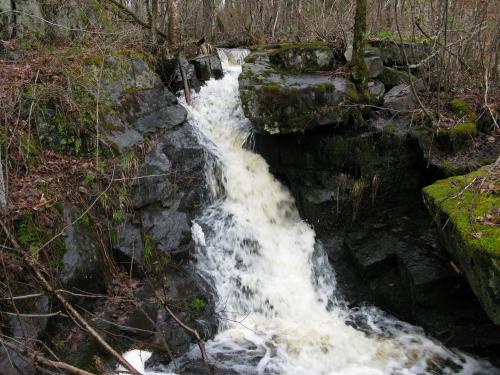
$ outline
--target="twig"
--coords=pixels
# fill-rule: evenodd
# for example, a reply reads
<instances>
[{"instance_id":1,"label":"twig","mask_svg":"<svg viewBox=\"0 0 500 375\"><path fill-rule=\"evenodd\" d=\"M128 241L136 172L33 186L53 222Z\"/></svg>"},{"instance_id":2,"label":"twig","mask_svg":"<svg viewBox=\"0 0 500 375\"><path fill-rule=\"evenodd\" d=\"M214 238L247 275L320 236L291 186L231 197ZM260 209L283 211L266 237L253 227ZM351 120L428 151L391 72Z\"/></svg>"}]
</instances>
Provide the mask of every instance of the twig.
<instances>
[{"instance_id":1,"label":"twig","mask_svg":"<svg viewBox=\"0 0 500 375\"><path fill-rule=\"evenodd\" d=\"M184 329L193 335L195 339L200 350L203 362L207 372L209 375L213 375L212 369L210 367L208 358L203 341L199 335L198 331L188 326L179 319L170 308L167 303L167 297L165 291L164 292L163 299L160 299L165 309L178 325L179 325Z\"/></svg>"},{"instance_id":2,"label":"twig","mask_svg":"<svg viewBox=\"0 0 500 375\"><path fill-rule=\"evenodd\" d=\"M115 0L106 0L111 3L115 6L121 11L130 17L134 21L147 30L151 30L151 25L141 20L138 16L128 9L123 5L117 1ZM162 38L167 39L167 35L156 28L156 33L162 37Z\"/></svg>"},{"instance_id":3,"label":"twig","mask_svg":"<svg viewBox=\"0 0 500 375\"><path fill-rule=\"evenodd\" d=\"M21 255L32 270L36 278L45 289L56 297L64 307L72 319L81 326L98 342L100 346L114 358L126 369L135 375L140 375L140 373L106 342L99 334L80 314L66 299L58 290L54 289L52 285L48 282L40 270L42 267L34 257L27 251L23 249L12 235L2 219L0 220L0 224L6 236Z\"/></svg>"},{"instance_id":4,"label":"twig","mask_svg":"<svg viewBox=\"0 0 500 375\"><path fill-rule=\"evenodd\" d=\"M36 362L40 362L41 364L63 370L69 373L77 375L95 375L91 373L77 367L71 365L67 363L59 361L53 361L44 357L44 356L38 353L34 353L30 350L28 348L24 348L6 340L0 338L0 343L4 346L20 354L24 355L28 357L33 361L36 367Z\"/></svg>"}]
</instances>

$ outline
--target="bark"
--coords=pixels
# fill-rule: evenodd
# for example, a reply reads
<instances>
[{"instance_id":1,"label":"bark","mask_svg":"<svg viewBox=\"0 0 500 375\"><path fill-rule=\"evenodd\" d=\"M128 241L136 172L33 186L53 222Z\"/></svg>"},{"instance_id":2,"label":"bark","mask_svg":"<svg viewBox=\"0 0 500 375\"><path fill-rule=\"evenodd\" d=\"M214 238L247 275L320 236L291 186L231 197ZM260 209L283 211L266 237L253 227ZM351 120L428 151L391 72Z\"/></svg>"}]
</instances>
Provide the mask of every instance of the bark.
<instances>
[{"instance_id":1,"label":"bark","mask_svg":"<svg viewBox=\"0 0 500 375\"><path fill-rule=\"evenodd\" d=\"M167 40L170 51L176 51L179 47L180 41L179 28L178 0L167 0L168 12L168 36Z\"/></svg>"},{"instance_id":2,"label":"bark","mask_svg":"<svg viewBox=\"0 0 500 375\"><path fill-rule=\"evenodd\" d=\"M354 28L353 37L353 50L351 62L351 74L354 82L359 93L363 94L367 91L368 83L368 76L367 67L364 58L364 54L366 42L365 37L367 30L367 0L356 0L356 7Z\"/></svg>"},{"instance_id":3,"label":"bark","mask_svg":"<svg viewBox=\"0 0 500 375\"><path fill-rule=\"evenodd\" d=\"M151 32L151 41L153 48L157 45L158 39L157 29L158 17L158 0L152 0L151 3L151 26L150 24Z\"/></svg>"}]
</instances>

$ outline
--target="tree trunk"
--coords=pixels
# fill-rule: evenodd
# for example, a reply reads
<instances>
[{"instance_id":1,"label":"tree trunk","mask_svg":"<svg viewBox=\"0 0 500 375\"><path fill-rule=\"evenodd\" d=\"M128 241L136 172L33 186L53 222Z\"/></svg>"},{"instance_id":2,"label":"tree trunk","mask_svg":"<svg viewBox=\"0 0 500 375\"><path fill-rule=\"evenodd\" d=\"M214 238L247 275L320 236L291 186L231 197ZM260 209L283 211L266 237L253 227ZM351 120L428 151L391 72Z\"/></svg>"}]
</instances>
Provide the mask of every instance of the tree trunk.
<instances>
[{"instance_id":1,"label":"tree trunk","mask_svg":"<svg viewBox=\"0 0 500 375\"><path fill-rule=\"evenodd\" d=\"M158 0L151 0L151 42L154 49L157 44L158 40L157 29L156 31L158 20Z\"/></svg>"},{"instance_id":2,"label":"tree trunk","mask_svg":"<svg viewBox=\"0 0 500 375\"><path fill-rule=\"evenodd\" d=\"M179 47L180 41L178 26L179 25L178 4L178 0L167 0L168 12L168 47L172 53L175 53Z\"/></svg>"},{"instance_id":3,"label":"tree trunk","mask_svg":"<svg viewBox=\"0 0 500 375\"><path fill-rule=\"evenodd\" d=\"M366 45L365 37L367 30L367 0L356 0L356 7L354 28L353 37L353 52L351 62L351 75L357 89L360 94L365 94L368 86L368 76L367 67L364 59L365 43Z\"/></svg>"}]
</instances>

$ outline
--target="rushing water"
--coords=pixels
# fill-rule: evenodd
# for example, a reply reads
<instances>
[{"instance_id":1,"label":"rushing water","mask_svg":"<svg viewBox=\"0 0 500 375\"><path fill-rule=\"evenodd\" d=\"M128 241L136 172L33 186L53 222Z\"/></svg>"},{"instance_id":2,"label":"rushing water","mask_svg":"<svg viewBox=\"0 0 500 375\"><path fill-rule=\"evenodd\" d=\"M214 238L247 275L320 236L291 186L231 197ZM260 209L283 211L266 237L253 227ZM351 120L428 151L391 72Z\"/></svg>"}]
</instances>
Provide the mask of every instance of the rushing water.
<instances>
[{"instance_id":1,"label":"rushing water","mask_svg":"<svg viewBox=\"0 0 500 375\"><path fill-rule=\"evenodd\" d=\"M193 224L193 233L197 246L197 266L200 273L215 287L221 321L218 334L206 346L210 359L219 368L233 369L242 374L292 374L296 375L335 374L363 375L412 374L492 374L497 372L485 363L449 349L426 337L422 330L394 319L373 308L350 310L336 293L334 272L329 265L322 249L316 242L314 230L300 219L290 192L274 178L263 158L243 147L252 131L242 111L238 90L239 65L246 52L219 51L226 71L223 80L210 80L193 99L192 106L188 108L190 122L199 130L201 141L213 157L221 175L217 179L213 174L214 167L207 168L207 181L213 185L212 192L223 191ZM190 354L193 359L199 355L196 348ZM222 184L223 189L217 189L216 184Z\"/></svg>"}]
</instances>

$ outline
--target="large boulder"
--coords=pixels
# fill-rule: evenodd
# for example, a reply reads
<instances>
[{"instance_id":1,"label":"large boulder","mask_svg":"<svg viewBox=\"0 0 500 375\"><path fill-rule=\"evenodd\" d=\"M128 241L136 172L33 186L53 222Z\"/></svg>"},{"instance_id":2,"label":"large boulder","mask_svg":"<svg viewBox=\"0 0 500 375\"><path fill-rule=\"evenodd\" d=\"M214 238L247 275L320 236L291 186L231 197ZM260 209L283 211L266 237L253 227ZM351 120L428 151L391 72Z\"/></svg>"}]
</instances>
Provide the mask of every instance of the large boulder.
<instances>
[{"instance_id":1,"label":"large boulder","mask_svg":"<svg viewBox=\"0 0 500 375\"><path fill-rule=\"evenodd\" d=\"M212 78L219 79L223 77L223 71L220 59L217 55L201 55L189 61L194 66L197 76L200 81L206 81Z\"/></svg>"},{"instance_id":2,"label":"large boulder","mask_svg":"<svg viewBox=\"0 0 500 375\"><path fill-rule=\"evenodd\" d=\"M31 38L65 38L83 34L83 30L87 29L95 25L102 25L105 21L103 17L105 13L102 7L98 2L94 1L68 0L63 2L30 0L0 0L0 12L6 12L0 16L0 35L4 39L8 39L15 35L21 37L27 41Z\"/></svg>"},{"instance_id":3,"label":"large boulder","mask_svg":"<svg viewBox=\"0 0 500 375\"><path fill-rule=\"evenodd\" d=\"M183 123L187 116L187 112L178 102L175 96L166 89L157 73L149 66L144 55L135 52L125 51L103 58L88 58L86 62L86 68L89 74L93 73L101 78L99 90L95 87L89 87L91 94L102 101L104 123L102 127L104 133L103 141L117 152L121 153L142 142L146 134L156 132L162 129L171 129Z\"/></svg>"},{"instance_id":4,"label":"large boulder","mask_svg":"<svg viewBox=\"0 0 500 375\"><path fill-rule=\"evenodd\" d=\"M369 47L377 50L379 56L382 58L384 65L391 67L406 67L406 60L409 65L415 65L428 58L432 50L431 46L427 43L422 42L402 41L391 39L381 39L377 40L370 40L368 43Z\"/></svg>"},{"instance_id":5,"label":"large boulder","mask_svg":"<svg viewBox=\"0 0 500 375\"><path fill-rule=\"evenodd\" d=\"M439 181L430 186L426 187L423 191L426 204L437 225L441 241L453 260L465 274L473 290L487 313L493 322L500 325L500 232L498 225L500 201L497 182L500 173L500 169L497 163L464 176L454 177Z\"/></svg>"},{"instance_id":6,"label":"large boulder","mask_svg":"<svg viewBox=\"0 0 500 375\"><path fill-rule=\"evenodd\" d=\"M412 90L410 85L402 84L394 87L384 96L384 107L385 107L397 113L407 113L417 109L418 105L417 99Z\"/></svg>"},{"instance_id":7,"label":"large boulder","mask_svg":"<svg viewBox=\"0 0 500 375\"><path fill-rule=\"evenodd\" d=\"M301 43L287 43L279 45L275 48L270 49L268 52L269 59L271 63L279 68L284 70L298 73L302 73L318 71L330 71L339 64L336 60L334 53L328 45L322 42L316 41L310 41Z\"/></svg>"},{"instance_id":8,"label":"large boulder","mask_svg":"<svg viewBox=\"0 0 500 375\"><path fill-rule=\"evenodd\" d=\"M315 43L306 47L289 45L255 52L247 57L241 74L239 78L240 94L245 115L251 120L257 131L273 134L285 134L302 133L315 127L346 123L353 109L346 105L356 100L357 96L354 84L346 78L340 77L332 78L328 73L316 71L331 69L334 65L333 52L325 45ZM380 86L373 89L379 90Z\"/></svg>"}]
</instances>

